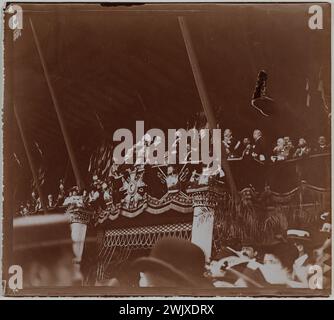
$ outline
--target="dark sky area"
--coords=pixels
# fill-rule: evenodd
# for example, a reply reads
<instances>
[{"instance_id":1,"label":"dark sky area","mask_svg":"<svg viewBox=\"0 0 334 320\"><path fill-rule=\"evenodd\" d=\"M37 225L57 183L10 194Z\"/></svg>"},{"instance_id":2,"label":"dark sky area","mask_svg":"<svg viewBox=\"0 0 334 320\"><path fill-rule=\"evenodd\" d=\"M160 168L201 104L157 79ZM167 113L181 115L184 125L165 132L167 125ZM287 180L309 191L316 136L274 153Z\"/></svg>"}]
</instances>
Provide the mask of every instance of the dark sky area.
<instances>
[{"instance_id":1,"label":"dark sky area","mask_svg":"<svg viewBox=\"0 0 334 320\"><path fill-rule=\"evenodd\" d=\"M145 120L147 127L170 128L186 127L187 122L202 108L178 22L177 16L184 16L188 25L211 104L219 113L218 117L222 128L231 128L237 138L251 135L254 128L261 128L270 141L278 136L289 135L295 139L303 135L312 142L321 134L329 135L329 121L317 93L320 69L326 95L326 102L330 107L330 7L324 3L324 30L309 30L308 25L308 5L302 4L289 5L285 4L245 5L227 4L213 5L145 5L123 6L79 5L23 5L23 34L13 43L11 29L5 28L5 82L7 98L5 108L7 161L12 173L11 179L26 185L31 177L22 142L12 110L14 102L23 123L26 136L32 147L36 140L44 154L50 177L56 181L65 174L69 162L63 138L32 34L29 19L33 22L49 71L53 86L83 172L86 172L90 151L100 143L101 130L96 113L110 137L117 128L134 128L135 120ZM250 106L250 102L258 74L262 68L268 73L268 95L275 99L277 109L271 118L265 119ZM308 77L312 96L310 107L306 107L306 81ZM15 151L25 168L18 169L12 156Z\"/></svg>"}]
</instances>

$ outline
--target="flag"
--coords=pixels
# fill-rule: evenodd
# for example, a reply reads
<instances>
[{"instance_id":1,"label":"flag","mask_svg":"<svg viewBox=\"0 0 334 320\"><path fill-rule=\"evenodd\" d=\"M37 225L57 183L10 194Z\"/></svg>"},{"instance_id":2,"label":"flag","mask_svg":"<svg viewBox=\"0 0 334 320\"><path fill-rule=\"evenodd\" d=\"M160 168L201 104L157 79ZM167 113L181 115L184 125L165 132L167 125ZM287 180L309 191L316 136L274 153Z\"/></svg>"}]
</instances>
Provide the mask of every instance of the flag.
<instances>
[{"instance_id":1,"label":"flag","mask_svg":"<svg viewBox=\"0 0 334 320\"><path fill-rule=\"evenodd\" d=\"M34 142L35 146L37 150L41 157L43 157L43 153L39 145L35 140Z\"/></svg>"},{"instance_id":2,"label":"flag","mask_svg":"<svg viewBox=\"0 0 334 320\"><path fill-rule=\"evenodd\" d=\"M320 69L319 75L319 79L318 86L317 90L320 92L322 104L326 112L328 113L329 111L326 101L324 89L324 86L322 78L322 73Z\"/></svg>"},{"instance_id":3,"label":"flag","mask_svg":"<svg viewBox=\"0 0 334 320\"><path fill-rule=\"evenodd\" d=\"M107 178L110 169L112 165L112 152L113 148L111 143L106 140L104 140L92 153L90 159L88 168L88 172L93 175L97 174L101 180L102 179Z\"/></svg>"},{"instance_id":4,"label":"flag","mask_svg":"<svg viewBox=\"0 0 334 320\"><path fill-rule=\"evenodd\" d=\"M38 186L42 186L45 182L45 177L46 171L44 167L42 166L40 166L37 173L37 180ZM35 181L33 178L31 181L31 185L33 190L37 190L37 186Z\"/></svg>"},{"instance_id":5,"label":"flag","mask_svg":"<svg viewBox=\"0 0 334 320\"><path fill-rule=\"evenodd\" d=\"M22 165L15 152L13 154L15 160L19 167L22 167Z\"/></svg>"},{"instance_id":6,"label":"flag","mask_svg":"<svg viewBox=\"0 0 334 320\"><path fill-rule=\"evenodd\" d=\"M305 87L306 93L306 106L309 107L310 107L310 103L311 99L310 90L309 80L307 78L306 80L306 89Z\"/></svg>"},{"instance_id":7,"label":"flag","mask_svg":"<svg viewBox=\"0 0 334 320\"><path fill-rule=\"evenodd\" d=\"M95 115L100 128L101 128L101 129L103 133L105 129L104 128L103 124L99 115L95 110Z\"/></svg>"},{"instance_id":8,"label":"flag","mask_svg":"<svg viewBox=\"0 0 334 320\"><path fill-rule=\"evenodd\" d=\"M36 149L39 156L38 158L40 159L36 160L36 166L38 166L37 178L38 180L37 182L39 186L42 186L45 182L46 170L46 166L45 161L44 154L40 146L37 141L34 141L34 145ZM32 184L32 188L35 189L37 188L35 181L33 179Z\"/></svg>"}]
</instances>

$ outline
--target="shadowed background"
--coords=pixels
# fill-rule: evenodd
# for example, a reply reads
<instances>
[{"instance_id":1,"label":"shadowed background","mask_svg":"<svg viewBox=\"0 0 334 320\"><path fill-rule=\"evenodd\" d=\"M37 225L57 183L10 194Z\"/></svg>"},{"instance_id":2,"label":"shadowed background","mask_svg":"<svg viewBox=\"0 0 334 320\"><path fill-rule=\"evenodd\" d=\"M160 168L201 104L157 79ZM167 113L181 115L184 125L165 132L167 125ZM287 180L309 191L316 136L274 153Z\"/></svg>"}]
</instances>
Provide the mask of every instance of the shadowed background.
<instances>
[{"instance_id":1,"label":"shadowed background","mask_svg":"<svg viewBox=\"0 0 334 320\"><path fill-rule=\"evenodd\" d=\"M240 138L251 135L254 128L261 128L270 141L274 142L278 136L289 135L295 140L303 135L312 144L322 133L329 138L330 130L328 115L323 108L318 89L319 81L323 81L327 105L330 106L330 7L324 4L324 30L312 30L308 28L308 5L302 4L246 5L226 4L214 5L135 5L131 6L71 5L23 5L23 25L22 36L12 42L12 30L5 28L6 55L5 76L10 82L4 84L11 86L10 97L5 106L5 148L9 178L15 186L13 192L15 199L25 199L31 192L30 183L31 175L15 117L11 115L14 102L20 115L26 136L37 159L36 141L43 154L44 163L47 167L44 188L49 193L56 192L59 179L66 175L68 186L73 185L74 180L63 138L45 79L29 22L30 17L37 33L55 92L73 143L83 177L87 171L90 154L100 143L103 136L111 136L116 129L124 127L134 129L136 120L145 120L146 128L157 127L163 129L185 127L202 107L189 62L177 18L182 15L186 18L211 103L222 128L231 128L235 137ZM263 68L268 74L267 94L276 100L277 108L273 117L264 119L250 104L258 72ZM306 107L306 79L308 79L311 93L311 105ZM13 152L19 158L21 168L13 158Z\"/></svg>"}]
</instances>

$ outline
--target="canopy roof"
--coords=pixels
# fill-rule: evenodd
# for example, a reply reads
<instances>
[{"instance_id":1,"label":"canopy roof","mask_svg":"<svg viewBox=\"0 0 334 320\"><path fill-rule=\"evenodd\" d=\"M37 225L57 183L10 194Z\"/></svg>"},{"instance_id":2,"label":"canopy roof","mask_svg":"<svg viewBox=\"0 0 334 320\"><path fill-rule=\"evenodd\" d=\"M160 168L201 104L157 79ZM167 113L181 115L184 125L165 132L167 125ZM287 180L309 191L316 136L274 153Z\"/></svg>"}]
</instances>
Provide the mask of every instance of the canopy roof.
<instances>
[{"instance_id":1,"label":"canopy roof","mask_svg":"<svg viewBox=\"0 0 334 320\"><path fill-rule=\"evenodd\" d=\"M86 170L90 151L100 142L101 122L106 134L111 137L115 129L123 127L134 128L135 120L145 120L146 127L171 128L186 127L188 122L202 107L180 30L177 17L182 15L186 18L211 103L223 128L231 128L237 138L250 136L254 128L259 127L269 136L272 124L276 124L276 134L289 135L295 138L303 135L309 138L328 133L328 118L316 94L320 77L323 81L327 104L330 105L330 7L324 3L324 30L312 30L308 29L308 4L247 4L131 5L33 4L21 4L23 11L23 28L21 36L13 43L11 29L5 30L6 52L12 59L5 71L13 85L11 103L15 103L24 125L26 135L31 144L36 140L52 166L55 178L64 173L67 161L67 155L63 139L31 30L29 19L34 24L57 97L83 170ZM258 73L262 68L268 73L268 95L274 98L277 104L277 111L274 117L266 120L249 105ZM14 116L7 129L12 142L11 149L22 159L26 158ZM307 108L305 88L307 77L312 93L311 107Z\"/></svg>"}]
</instances>

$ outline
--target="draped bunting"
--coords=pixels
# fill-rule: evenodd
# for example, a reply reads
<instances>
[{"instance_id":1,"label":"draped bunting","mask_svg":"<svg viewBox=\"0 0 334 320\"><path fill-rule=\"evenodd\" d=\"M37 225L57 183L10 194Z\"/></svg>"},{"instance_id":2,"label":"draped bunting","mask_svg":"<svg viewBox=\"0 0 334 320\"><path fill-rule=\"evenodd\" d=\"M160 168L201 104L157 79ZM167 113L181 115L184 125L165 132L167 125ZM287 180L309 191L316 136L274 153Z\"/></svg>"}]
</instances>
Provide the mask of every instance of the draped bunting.
<instances>
[{"instance_id":1,"label":"draped bunting","mask_svg":"<svg viewBox=\"0 0 334 320\"><path fill-rule=\"evenodd\" d=\"M96 225L101 224L107 220L115 221L120 215L129 218L134 218L143 212L147 212L151 214L161 214L168 211L173 210L182 213L187 213L192 212L192 200L190 196L185 194L182 192L178 192L176 193L167 193L163 198L159 199L146 195L142 200L137 206L130 209L126 206L114 206L105 210L100 210L97 214L97 220Z\"/></svg>"},{"instance_id":2,"label":"draped bunting","mask_svg":"<svg viewBox=\"0 0 334 320\"><path fill-rule=\"evenodd\" d=\"M321 176L318 184L313 185L301 177L309 177L311 181L316 181L307 170L309 163L318 160L322 162L327 158L316 157L316 158L293 161L267 166L263 165L259 167L263 175L254 169L259 163L251 162L253 167L247 167L245 161L233 162L234 170L242 165L245 170L238 172L236 182L244 182L245 188L240 190L241 202L235 210L230 204L230 198L223 179L217 176L204 179L193 179L201 173L194 174L194 168L170 170L166 168L145 168L141 170L127 170L127 176L122 178L120 188L123 192L122 196L115 197L114 193L108 195L106 205L97 207L89 212L85 206L85 200L76 195L67 210L72 222L91 223L101 231L98 242L98 251L96 275L98 280L106 279L126 261L130 260L135 251L142 250L148 250L161 238L167 236L177 237L192 240L192 221L194 217L182 218L188 214L194 212L194 208L200 206L203 212L210 209L214 218L212 248L212 256L217 255L225 243L234 240L252 239L261 242L286 229L288 225L303 221L307 223L316 223L318 213L330 207L330 189L324 181L325 175ZM168 222L163 219L152 221L145 216L138 225L139 215L146 214L158 216L168 212L174 212L173 220ZM286 176L282 174L284 168L290 173ZM318 171L327 170L327 166L322 166ZM160 197L157 189L164 190ZM125 220L131 218L131 224ZM211 193L216 195L211 199ZM288 186L292 187L286 190Z\"/></svg>"}]
</instances>

